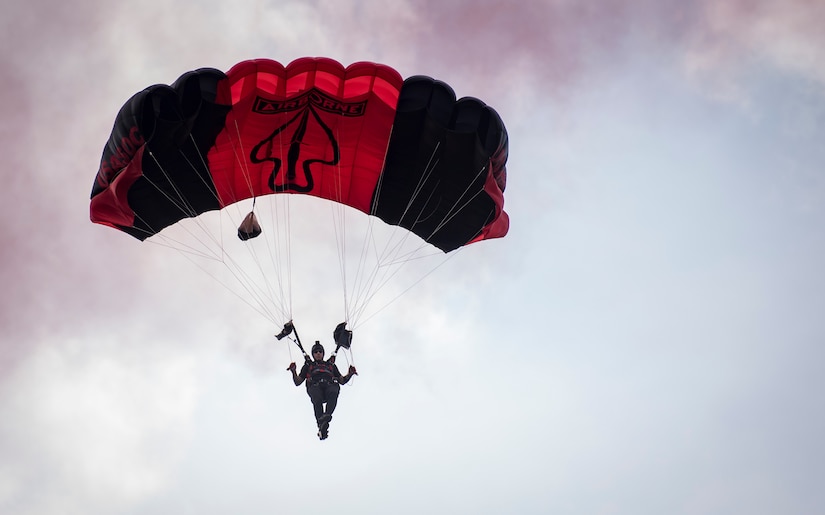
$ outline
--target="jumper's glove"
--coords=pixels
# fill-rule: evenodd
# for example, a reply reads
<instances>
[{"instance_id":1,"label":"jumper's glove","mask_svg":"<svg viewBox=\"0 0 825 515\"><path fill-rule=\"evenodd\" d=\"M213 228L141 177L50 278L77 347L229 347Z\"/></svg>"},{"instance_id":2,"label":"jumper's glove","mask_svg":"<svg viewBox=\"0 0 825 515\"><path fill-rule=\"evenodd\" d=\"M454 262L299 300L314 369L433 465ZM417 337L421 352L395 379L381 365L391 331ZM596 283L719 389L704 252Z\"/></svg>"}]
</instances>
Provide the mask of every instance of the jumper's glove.
<instances>
[{"instance_id":1,"label":"jumper's glove","mask_svg":"<svg viewBox=\"0 0 825 515\"><path fill-rule=\"evenodd\" d=\"M354 366L350 365L349 368L348 373L350 376L354 375L358 375L356 368Z\"/></svg>"},{"instance_id":2,"label":"jumper's glove","mask_svg":"<svg viewBox=\"0 0 825 515\"><path fill-rule=\"evenodd\" d=\"M292 361L286 370L294 372L296 371L296 363Z\"/></svg>"}]
</instances>

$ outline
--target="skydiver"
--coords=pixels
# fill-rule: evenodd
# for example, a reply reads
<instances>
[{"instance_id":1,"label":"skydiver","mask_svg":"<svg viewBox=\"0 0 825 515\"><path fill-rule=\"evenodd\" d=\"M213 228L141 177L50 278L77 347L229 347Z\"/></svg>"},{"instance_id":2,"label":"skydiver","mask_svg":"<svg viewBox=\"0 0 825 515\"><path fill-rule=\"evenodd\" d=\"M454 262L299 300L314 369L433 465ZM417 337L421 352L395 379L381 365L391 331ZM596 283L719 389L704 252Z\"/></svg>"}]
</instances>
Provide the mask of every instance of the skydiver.
<instances>
[{"instance_id":1,"label":"skydiver","mask_svg":"<svg viewBox=\"0 0 825 515\"><path fill-rule=\"evenodd\" d=\"M291 362L287 370L292 372L294 384L298 386L305 381L308 394L312 403L318 428L318 437L322 440L327 439L329 425L336 406L340 389L339 385L346 384L357 372L354 366L350 365L346 376L342 376L334 362L334 355L328 360L324 361L324 348L317 340L311 350L313 361L307 360L299 373L296 373L296 362ZM326 402L326 409L323 407Z\"/></svg>"}]
</instances>

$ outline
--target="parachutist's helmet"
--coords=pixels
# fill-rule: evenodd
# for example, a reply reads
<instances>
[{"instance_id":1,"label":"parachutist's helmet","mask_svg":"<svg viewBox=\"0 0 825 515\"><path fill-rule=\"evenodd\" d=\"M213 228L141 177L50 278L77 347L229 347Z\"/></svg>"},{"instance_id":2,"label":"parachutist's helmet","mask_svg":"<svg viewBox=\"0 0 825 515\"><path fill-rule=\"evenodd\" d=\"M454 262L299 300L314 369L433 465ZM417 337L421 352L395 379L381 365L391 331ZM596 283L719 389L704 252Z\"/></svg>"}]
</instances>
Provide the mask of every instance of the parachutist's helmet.
<instances>
[{"instance_id":1,"label":"parachutist's helmet","mask_svg":"<svg viewBox=\"0 0 825 515\"><path fill-rule=\"evenodd\" d=\"M312 345L311 351L313 355L317 350L323 353L324 353L324 348L317 340L313 346Z\"/></svg>"}]
</instances>

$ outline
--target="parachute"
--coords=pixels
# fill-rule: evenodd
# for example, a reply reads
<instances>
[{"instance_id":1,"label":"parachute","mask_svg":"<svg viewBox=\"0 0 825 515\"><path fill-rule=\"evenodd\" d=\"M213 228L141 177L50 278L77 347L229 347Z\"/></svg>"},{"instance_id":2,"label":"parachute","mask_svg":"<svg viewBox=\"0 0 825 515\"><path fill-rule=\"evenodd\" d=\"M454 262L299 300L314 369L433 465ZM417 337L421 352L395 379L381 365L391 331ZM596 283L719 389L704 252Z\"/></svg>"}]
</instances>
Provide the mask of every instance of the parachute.
<instances>
[{"instance_id":1,"label":"parachute","mask_svg":"<svg viewBox=\"0 0 825 515\"><path fill-rule=\"evenodd\" d=\"M91 221L118 229L142 241L185 219L251 199L255 201L269 195L302 194L343 204L417 235L423 241L445 253L480 240L503 237L508 232L509 218L503 209L508 143L506 128L496 111L476 98L457 98L451 86L423 75L403 79L397 71L382 64L359 62L346 67L329 58L299 58L286 66L269 59L242 61L225 73L210 67L187 72L171 85L152 85L130 98L118 113L92 188L90 212ZM262 233L258 218L251 211L238 229L238 237L248 241Z\"/></svg>"}]
</instances>

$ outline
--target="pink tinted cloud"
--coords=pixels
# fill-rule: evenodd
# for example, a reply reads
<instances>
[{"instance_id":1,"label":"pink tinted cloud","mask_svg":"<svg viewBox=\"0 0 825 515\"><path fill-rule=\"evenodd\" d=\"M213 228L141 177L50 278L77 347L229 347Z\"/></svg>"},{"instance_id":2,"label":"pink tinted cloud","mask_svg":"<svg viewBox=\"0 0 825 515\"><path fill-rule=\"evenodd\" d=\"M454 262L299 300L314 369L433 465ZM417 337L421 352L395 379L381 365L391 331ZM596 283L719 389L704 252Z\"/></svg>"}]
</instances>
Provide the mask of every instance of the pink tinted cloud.
<instances>
[{"instance_id":1,"label":"pink tinted cloud","mask_svg":"<svg viewBox=\"0 0 825 515\"><path fill-rule=\"evenodd\" d=\"M750 68L755 68L798 76L825 84L825 33L822 29L825 24L825 3L814 0L790 0L779 2L764 0L730 0L723 2L704 0L700 3L702 19L692 28L686 57L687 69L695 75L733 80Z\"/></svg>"},{"instance_id":2,"label":"pink tinted cloud","mask_svg":"<svg viewBox=\"0 0 825 515\"><path fill-rule=\"evenodd\" d=\"M375 13L358 1L345 8L336 3L333 17L323 18L330 6L321 1L316 7L331 41L355 48L391 48L394 55L408 56L400 63L403 73L425 73L465 87L468 83L480 95L501 96L517 88L529 88L542 93L563 92L580 86L593 77L608 77L631 61L656 59L713 87L719 81L745 73L750 67L767 64L774 71L825 81L825 4L812 0L774 2L767 0L663 0L567 1L514 2L506 0L423 1L387 3L387 8Z\"/></svg>"},{"instance_id":3,"label":"pink tinted cloud","mask_svg":"<svg viewBox=\"0 0 825 515\"><path fill-rule=\"evenodd\" d=\"M554 0L539 2L514 2L502 0L443 2L430 0L417 3L421 40L416 42L420 58L436 61L444 60L448 68L464 71L480 71L492 79L507 80L506 74L517 65L525 76L512 78L532 80L544 89L575 84L584 75L620 64L628 58L628 54L641 51L632 44L654 40L671 45L678 45L689 26L697 18L694 7L686 2L643 0L596 1L590 0L578 1Z\"/></svg>"},{"instance_id":4,"label":"pink tinted cloud","mask_svg":"<svg viewBox=\"0 0 825 515\"><path fill-rule=\"evenodd\" d=\"M77 222L87 208L83 193L75 199L75 192L87 191L91 186L78 184L85 173L68 142L84 131L86 119L77 116L79 104L83 103L81 91L89 85L91 79L81 67L73 72L67 62L82 62L78 49L93 41L100 25L99 13L94 4L73 5L35 0L31 2L3 3L0 37L0 86L4 100L0 105L0 136L5 144L0 159L0 173L3 183L0 206L0 285L0 373L15 362L39 338L54 328L84 323L84 313L94 306L94 286L83 264L89 241L71 239L76 234Z\"/></svg>"}]
</instances>

